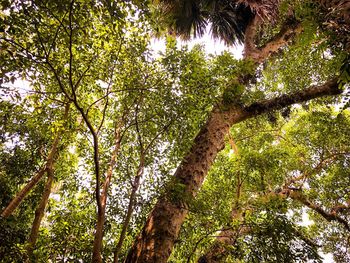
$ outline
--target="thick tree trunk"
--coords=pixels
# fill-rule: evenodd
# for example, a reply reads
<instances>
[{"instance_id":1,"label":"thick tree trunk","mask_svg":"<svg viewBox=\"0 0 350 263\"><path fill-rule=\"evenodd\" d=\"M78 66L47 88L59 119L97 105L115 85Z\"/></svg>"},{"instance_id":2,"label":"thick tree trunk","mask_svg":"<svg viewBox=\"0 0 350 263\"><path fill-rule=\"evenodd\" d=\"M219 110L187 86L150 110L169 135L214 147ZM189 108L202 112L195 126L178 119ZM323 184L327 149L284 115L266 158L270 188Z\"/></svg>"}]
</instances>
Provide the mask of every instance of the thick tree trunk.
<instances>
[{"instance_id":1,"label":"thick tree trunk","mask_svg":"<svg viewBox=\"0 0 350 263\"><path fill-rule=\"evenodd\" d=\"M35 212L35 217L32 225L31 232L30 236L29 237L27 249L27 254L30 260L31 256L32 258L32 253L35 247L39 231L39 228L41 224L42 219L44 215L47 204L49 200L49 197L51 193L52 185L54 177L52 167L47 170L47 179L40 203L38 207Z\"/></svg>"},{"instance_id":2,"label":"thick tree trunk","mask_svg":"<svg viewBox=\"0 0 350 263\"><path fill-rule=\"evenodd\" d=\"M283 95L277 98L258 102L246 107L235 105L224 105L221 110L219 106L214 107L210 115L208 120L194 140L194 144L189 152L184 158L174 175L175 182L183 186L183 193L179 196L174 196L170 189L159 199L149 216L142 231L136 239L125 261L126 263L144 262L160 263L167 262L179 233L180 228L187 214L188 200L195 196L210 168L218 152L224 148L225 142L225 137L228 132L230 127L234 124L263 113L279 109L292 104L309 100L322 96L340 94L341 90L338 87L336 80L332 80L321 86L314 86L302 91L287 95Z\"/></svg>"}]
</instances>

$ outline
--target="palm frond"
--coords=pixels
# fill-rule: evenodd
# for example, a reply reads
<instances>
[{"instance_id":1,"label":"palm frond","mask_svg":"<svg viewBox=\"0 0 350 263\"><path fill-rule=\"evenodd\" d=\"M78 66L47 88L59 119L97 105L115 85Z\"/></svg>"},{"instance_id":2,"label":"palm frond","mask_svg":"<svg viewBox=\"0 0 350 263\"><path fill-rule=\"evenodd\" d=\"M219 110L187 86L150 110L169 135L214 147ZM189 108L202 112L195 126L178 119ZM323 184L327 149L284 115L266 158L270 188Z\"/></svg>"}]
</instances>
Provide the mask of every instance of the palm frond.
<instances>
[{"instance_id":1,"label":"palm frond","mask_svg":"<svg viewBox=\"0 0 350 263\"><path fill-rule=\"evenodd\" d=\"M211 32L214 37L223 40L227 45L243 43L244 39L244 35L246 28L248 24L254 16L250 8L244 5L233 3L233 1L215 1L218 2L212 5L212 9L209 17L211 25Z\"/></svg>"},{"instance_id":2,"label":"palm frond","mask_svg":"<svg viewBox=\"0 0 350 263\"><path fill-rule=\"evenodd\" d=\"M208 24L211 24L211 32L214 37L223 40L227 45L243 43L245 31L247 26L254 16L257 15L263 19L273 20L277 15L279 0L154 0L161 10L163 15L169 18L168 21L173 21L167 25L172 32L185 39L189 39L192 34L195 38L203 35Z\"/></svg>"},{"instance_id":3,"label":"palm frond","mask_svg":"<svg viewBox=\"0 0 350 263\"><path fill-rule=\"evenodd\" d=\"M200 37L204 34L207 23L206 16L206 12L202 8L199 1L184 1L183 3L174 15L176 34L186 39L190 38L191 34L195 37Z\"/></svg>"},{"instance_id":4,"label":"palm frond","mask_svg":"<svg viewBox=\"0 0 350 263\"><path fill-rule=\"evenodd\" d=\"M168 17L168 21L173 21L168 24L169 29L174 32L179 36L185 39L189 39L192 34L196 37L200 37L204 34L207 23L206 13L202 6L202 2L198 0L157 0L158 6L162 11L163 15Z\"/></svg>"}]
</instances>

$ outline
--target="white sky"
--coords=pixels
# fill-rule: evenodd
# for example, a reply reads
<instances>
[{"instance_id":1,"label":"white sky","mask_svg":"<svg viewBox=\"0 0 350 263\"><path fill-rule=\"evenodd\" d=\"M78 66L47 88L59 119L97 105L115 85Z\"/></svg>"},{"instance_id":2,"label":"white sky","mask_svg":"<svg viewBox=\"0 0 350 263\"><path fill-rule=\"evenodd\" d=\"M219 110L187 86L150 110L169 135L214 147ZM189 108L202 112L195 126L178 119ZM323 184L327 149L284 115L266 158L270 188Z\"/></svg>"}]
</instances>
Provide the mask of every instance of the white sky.
<instances>
[{"instance_id":1,"label":"white sky","mask_svg":"<svg viewBox=\"0 0 350 263\"><path fill-rule=\"evenodd\" d=\"M240 60L243 56L242 57L243 50L243 46L240 45L236 47L234 46L230 47L226 46L223 42L218 40L215 40L207 33L201 38L194 39L190 41L183 41L179 40L178 42L180 46L185 45L189 45L187 46L191 49L194 45L199 44L204 45L206 53L209 54L219 55L220 54L225 50L232 52L235 58ZM152 39L151 44L151 46L154 52L154 55L157 56L158 52L163 51L164 53L165 49L165 40L164 38L162 39Z\"/></svg>"}]
</instances>

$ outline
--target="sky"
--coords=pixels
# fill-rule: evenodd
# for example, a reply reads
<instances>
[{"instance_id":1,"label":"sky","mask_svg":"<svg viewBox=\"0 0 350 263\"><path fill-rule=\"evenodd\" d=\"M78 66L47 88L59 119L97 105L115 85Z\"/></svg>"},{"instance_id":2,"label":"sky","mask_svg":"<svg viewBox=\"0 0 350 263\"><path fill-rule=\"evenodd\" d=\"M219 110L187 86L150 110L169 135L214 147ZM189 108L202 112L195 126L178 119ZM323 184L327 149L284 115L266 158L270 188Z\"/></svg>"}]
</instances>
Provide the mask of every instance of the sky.
<instances>
[{"instance_id":1,"label":"sky","mask_svg":"<svg viewBox=\"0 0 350 263\"><path fill-rule=\"evenodd\" d=\"M229 47L223 43L224 42L218 40L214 40L207 32L203 37L195 39L188 41L183 41L179 40L179 42L180 46L185 45L189 45L187 46L191 49L194 45L199 44L204 45L205 50L207 54L210 54L219 55L225 50L232 52L235 58L239 59L243 57L243 47L242 45ZM155 57L159 51L165 51L165 39L152 39L151 44L151 46L154 52Z\"/></svg>"}]
</instances>

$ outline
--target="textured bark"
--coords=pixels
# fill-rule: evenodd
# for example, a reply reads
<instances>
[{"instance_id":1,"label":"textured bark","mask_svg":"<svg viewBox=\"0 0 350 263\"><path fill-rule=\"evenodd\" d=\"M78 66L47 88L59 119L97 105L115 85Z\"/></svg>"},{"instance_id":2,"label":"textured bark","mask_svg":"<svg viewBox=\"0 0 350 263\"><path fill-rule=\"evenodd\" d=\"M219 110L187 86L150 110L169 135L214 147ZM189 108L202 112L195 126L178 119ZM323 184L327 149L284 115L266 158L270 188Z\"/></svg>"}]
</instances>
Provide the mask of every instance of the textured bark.
<instances>
[{"instance_id":1,"label":"textured bark","mask_svg":"<svg viewBox=\"0 0 350 263\"><path fill-rule=\"evenodd\" d=\"M99 209L97 216L97 221L95 231L93 247L93 257L92 262L102 262L101 251L102 247L103 235L103 231L105 219L106 205L107 204L108 190L109 189L113 171L114 166L115 166L118 154L120 149L121 139L121 130L118 126L115 133L115 147L112 153L111 159L108 167L105 180L103 186L102 192L100 197L101 203L101 209Z\"/></svg>"},{"instance_id":2,"label":"textured bark","mask_svg":"<svg viewBox=\"0 0 350 263\"><path fill-rule=\"evenodd\" d=\"M218 152L224 148L226 135L233 124L238 123L246 119L257 116L260 114L282 108L292 104L309 100L322 96L340 94L341 90L338 87L336 80L332 80L320 86L313 86L307 89L287 95L283 95L277 98L258 102L246 107L235 105L227 105L224 107L216 106L212 111L205 125L204 125L195 139L192 147L177 169L174 176L175 180L184 185L184 191L182 195L176 199L172 198L171 189L168 190L158 201L148 217L143 229L135 241L125 261L126 262L141 262L145 263L150 262L166 262L172 250L179 233L180 228L187 214L187 199L195 196L210 168Z\"/></svg>"},{"instance_id":3,"label":"textured bark","mask_svg":"<svg viewBox=\"0 0 350 263\"><path fill-rule=\"evenodd\" d=\"M57 132L49 153L47 157L45 165L41 168L40 169L32 179L20 190L15 197L3 211L2 210L1 216L5 218L11 215L13 212L19 205L28 194L37 184L41 179L48 169L51 169L55 160L54 161L55 156L57 153L57 148L61 138L61 132ZM68 116L70 105L68 102L65 107L64 112L63 120L66 121Z\"/></svg>"},{"instance_id":4,"label":"textured bark","mask_svg":"<svg viewBox=\"0 0 350 263\"><path fill-rule=\"evenodd\" d=\"M299 34L302 30L301 24L296 21L292 18L288 19L287 20L282 27L279 33L277 34L271 39L263 46L258 48L255 43L255 39L259 26L261 22L258 16L250 22L246 30L245 36L244 53L244 57L252 60L257 63L261 63L267 59L271 55L275 53L282 47L287 45L296 34Z\"/></svg>"},{"instance_id":5,"label":"textured bark","mask_svg":"<svg viewBox=\"0 0 350 263\"><path fill-rule=\"evenodd\" d=\"M31 259L33 250L34 250L38 235L41 222L45 212L45 209L49 200L49 197L51 193L52 185L54 177L52 167L50 167L47 171L47 180L45 186L44 191L42 195L40 203L38 207L35 212L35 217L32 226L31 231L28 242L27 250L27 254Z\"/></svg>"}]
</instances>

